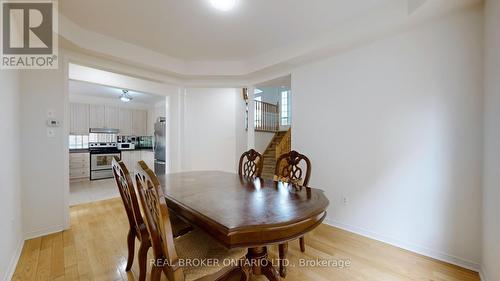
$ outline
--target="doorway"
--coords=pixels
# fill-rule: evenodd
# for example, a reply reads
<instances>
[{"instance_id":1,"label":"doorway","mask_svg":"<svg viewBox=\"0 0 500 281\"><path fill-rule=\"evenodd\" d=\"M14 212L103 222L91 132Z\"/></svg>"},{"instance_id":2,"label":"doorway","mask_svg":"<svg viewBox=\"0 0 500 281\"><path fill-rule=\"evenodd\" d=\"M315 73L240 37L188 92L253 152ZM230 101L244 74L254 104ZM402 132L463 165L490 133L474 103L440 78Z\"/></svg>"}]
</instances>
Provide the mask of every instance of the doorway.
<instances>
[{"instance_id":1,"label":"doorway","mask_svg":"<svg viewBox=\"0 0 500 281\"><path fill-rule=\"evenodd\" d=\"M264 157L264 167L262 177L266 179L272 179L274 176L274 172L277 158L284 153L288 153L291 149L292 101L291 76L290 75L258 84L255 88L254 97L254 107L255 149L261 153Z\"/></svg>"}]
</instances>

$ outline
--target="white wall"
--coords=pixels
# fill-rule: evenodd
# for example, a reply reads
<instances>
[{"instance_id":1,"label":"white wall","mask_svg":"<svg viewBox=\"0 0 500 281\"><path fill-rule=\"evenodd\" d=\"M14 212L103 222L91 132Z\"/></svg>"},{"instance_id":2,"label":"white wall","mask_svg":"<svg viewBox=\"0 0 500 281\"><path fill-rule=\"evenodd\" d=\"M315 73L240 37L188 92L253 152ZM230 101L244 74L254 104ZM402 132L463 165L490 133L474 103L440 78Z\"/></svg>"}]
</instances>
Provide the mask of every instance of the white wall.
<instances>
[{"instance_id":1,"label":"white wall","mask_svg":"<svg viewBox=\"0 0 500 281\"><path fill-rule=\"evenodd\" d=\"M311 185L324 189L331 202L327 221L338 226L434 257L477 269L480 261L481 212L482 120L482 9L477 7L448 16L392 37L383 39L320 62L302 67L292 73L293 104L294 120L292 132L292 147L310 156L313 166ZM344 196L348 197L348 205L341 203Z\"/></svg>"},{"instance_id":2,"label":"white wall","mask_svg":"<svg viewBox=\"0 0 500 281\"><path fill-rule=\"evenodd\" d=\"M499 123L500 119L500 2L496 0L486 0L485 45L485 131L484 164L483 195L484 212L483 225L483 272L487 280L492 281L500 280L500 269L499 265L500 257L500 222L499 218L500 212L500 133Z\"/></svg>"},{"instance_id":3,"label":"white wall","mask_svg":"<svg viewBox=\"0 0 500 281\"><path fill-rule=\"evenodd\" d=\"M66 82L64 69L60 66L59 70L29 71L23 72L21 83L21 106L22 110L21 119L21 129L22 143L21 157L23 174L22 178L23 192L23 217L25 234L27 238L35 237L40 235L62 230L65 224L65 213L64 200L68 183L68 169L67 160L68 156L67 135L65 128L66 104L68 99L65 88ZM48 137L46 122L49 110L53 112L55 118L62 121L62 127L54 128L55 137Z\"/></svg>"},{"instance_id":4,"label":"white wall","mask_svg":"<svg viewBox=\"0 0 500 281\"><path fill-rule=\"evenodd\" d=\"M237 161L240 155L244 150L244 138L246 132L240 123L236 121L237 109L242 110L241 89L221 88L187 88L184 97L184 134L182 156L183 170L218 170L232 172L237 171ZM242 151L237 155L236 150ZM244 111L240 113L244 116Z\"/></svg>"},{"instance_id":5,"label":"white wall","mask_svg":"<svg viewBox=\"0 0 500 281\"><path fill-rule=\"evenodd\" d=\"M12 274L17 262L24 239L22 229L20 163L20 120L19 122L20 111L19 73L13 70L0 70L0 95L1 99L0 106L0 130L3 136L1 139L2 155L2 161L0 161L0 177L2 180L0 187L0 204L1 208L0 217L0 250L0 280L10 280Z\"/></svg>"},{"instance_id":6,"label":"white wall","mask_svg":"<svg viewBox=\"0 0 500 281\"><path fill-rule=\"evenodd\" d=\"M235 143L235 152L236 160L238 163L240 157L243 152L248 150L248 135L246 129L246 114L245 116L246 108L246 104L242 96L242 89L234 89L237 93L235 99L235 109L234 113L236 142ZM237 169L237 166L235 166L234 173ZM237 162L235 165L238 165Z\"/></svg>"},{"instance_id":7,"label":"white wall","mask_svg":"<svg viewBox=\"0 0 500 281\"><path fill-rule=\"evenodd\" d=\"M255 134L255 150L262 154L264 154L265 151L267 147L273 138L275 134L273 133L256 131Z\"/></svg>"}]
</instances>

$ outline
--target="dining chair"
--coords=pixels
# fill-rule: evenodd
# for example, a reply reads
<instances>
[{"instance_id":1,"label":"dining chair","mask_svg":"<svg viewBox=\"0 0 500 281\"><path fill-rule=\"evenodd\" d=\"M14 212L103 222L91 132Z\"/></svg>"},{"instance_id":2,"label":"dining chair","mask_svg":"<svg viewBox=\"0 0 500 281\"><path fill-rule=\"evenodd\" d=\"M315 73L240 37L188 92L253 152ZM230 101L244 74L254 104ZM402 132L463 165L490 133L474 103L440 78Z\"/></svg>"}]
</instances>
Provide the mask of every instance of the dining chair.
<instances>
[{"instance_id":1,"label":"dining chair","mask_svg":"<svg viewBox=\"0 0 500 281\"><path fill-rule=\"evenodd\" d=\"M135 176L142 209L145 216L147 229L150 236L154 255L152 262L151 281L159 281L163 272L170 281L214 280L218 280L226 276L238 267L235 265L240 262L247 252L243 249L236 249L228 250L207 234L198 229L178 238L174 239L169 217L169 211L164 196L159 195L161 188L155 175L150 169L144 170L144 163L139 163ZM206 263L199 264L195 261L211 261L210 264ZM233 260L230 266L226 266L228 260Z\"/></svg>"},{"instance_id":2,"label":"dining chair","mask_svg":"<svg viewBox=\"0 0 500 281\"><path fill-rule=\"evenodd\" d=\"M127 167L121 160L115 157L112 161L112 168L116 183L118 187L121 198L123 202L129 223L129 230L127 238L128 254L126 269L126 271L129 271L133 265L135 249L135 239L140 240L140 245L138 254L139 266L139 281L144 281L146 277L147 253L151 245L149 234L147 228L140 210L139 203L134 184ZM175 237L181 236L192 230L192 226L183 221L176 216L171 219L174 236ZM146 164L144 164L146 169L148 169Z\"/></svg>"},{"instance_id":3,"label":"dining chair","mask_svg":"<svg viewBox=\"0 0 500 281\"><path fill-rule=\"evenodd\" d=\"M263 157L261 154L253 149L251 149L243 153L240 158L239 162L238 175L246 177L261 177L264 162Z\"/></svg>"},{"instance_id":4,"label":"dining chair","mask_svg":"<svg viewBox=\"0 0 500 281\"><path fill-rule=\"evenodd\" d=\"M172 227L174 237L178 237L183 235L193 230L193 226L188 223L175 214L176 213L170 212L169 215L170 223ZM136 165L144 170L150 170L154 175L154 173L144 161L139 161ZM154 180L154 186L160 186L160 184L156 176L151 180ZM160 196L162 196L164 192L160 189L156 190L159 192Z\"/></svg>"},{"instance_id":5,"label":"dining chair","mask_svg":"<svg viewBox=\"0 0 500 281\"><path fill-rule=\"evenodd\" d=\"M112 161L112 168L115 180L126 212L130 227L127 238L128 252L126 271L130 270L134 261L135 239L137 238L140 242L138 257L139 263L139 281L144 281L146 278L147 252L151 246L149 235L146 225L140 212L139 205L133 182L131 178L128 170L124 163L115 157Z\"/></svg>"},{"instance_id":6,"label":"dining chair","mask_svg":"<svg viewBox=\"0 0 500 281\"><path fill-rule=\"evenodd\" d=\"M282 155L277 159L275 169L275 175L274 177L275 181L280 181L289 183L295 185L304 186L308 185L311 173L311 163L307 156L293 150L288 153ZM284 263L284 259L286 255L288 247L287 243L279 244L280 268L280 274L282 277L286 276L286 269ZM301 252L305 252L305 240L303 235L299 240Z\"/></svg>"}]
</instances>

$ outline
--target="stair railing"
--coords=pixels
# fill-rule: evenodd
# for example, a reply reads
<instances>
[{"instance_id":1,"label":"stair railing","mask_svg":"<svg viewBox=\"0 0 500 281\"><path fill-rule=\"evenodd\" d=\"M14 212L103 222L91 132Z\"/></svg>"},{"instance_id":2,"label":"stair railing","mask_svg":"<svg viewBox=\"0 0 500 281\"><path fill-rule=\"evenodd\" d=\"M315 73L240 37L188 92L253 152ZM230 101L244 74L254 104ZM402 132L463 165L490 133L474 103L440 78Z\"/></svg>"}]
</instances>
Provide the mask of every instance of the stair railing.
<instances>
[{"instance_id":1,"label":"stair railing","mask_svg":"<svg viewBox=\"0 0 500 281\"><path fill-rule=\"evenodd\" d=\"M255 131L271 132L275 132L279 130L279 105L260 101L255 101Z\"/></svg>"}]
</instances>

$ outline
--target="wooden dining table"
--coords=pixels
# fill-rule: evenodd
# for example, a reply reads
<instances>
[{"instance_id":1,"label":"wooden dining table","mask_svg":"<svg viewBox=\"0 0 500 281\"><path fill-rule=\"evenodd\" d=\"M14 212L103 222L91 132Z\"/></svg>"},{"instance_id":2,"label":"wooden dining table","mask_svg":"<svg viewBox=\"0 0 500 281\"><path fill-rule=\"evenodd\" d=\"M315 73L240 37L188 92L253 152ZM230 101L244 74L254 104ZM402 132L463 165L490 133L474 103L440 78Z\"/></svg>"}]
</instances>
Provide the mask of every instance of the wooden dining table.
<instances>
[{"instance_id":1,"label":"wooden dining table","mask_svg":"<svg viewBox=\"0 0 500 281\"><path fill-rule=\"evenodd\" d=\"M234 248L248 248L248 253L242 267L244 273L248 278L252 275L264 275L270 281L281 280L277 270L269 260L267 246L275 244L282 244L300 237L314 229L324 220L329 202L322 190L308 187L294 186L290 184L257 178L245 178L236 174L217 171L198 171L192 172L172 173L158 176L169 209L192 224L204 230L229 249Z\"/></svg>"}]
</instances>

